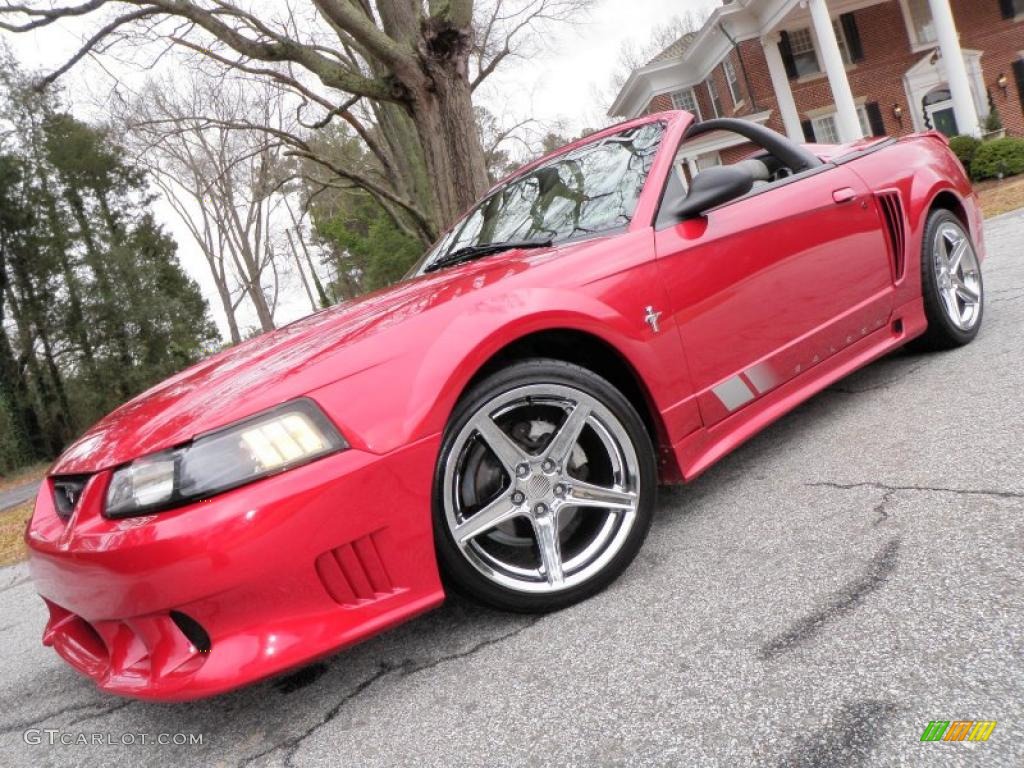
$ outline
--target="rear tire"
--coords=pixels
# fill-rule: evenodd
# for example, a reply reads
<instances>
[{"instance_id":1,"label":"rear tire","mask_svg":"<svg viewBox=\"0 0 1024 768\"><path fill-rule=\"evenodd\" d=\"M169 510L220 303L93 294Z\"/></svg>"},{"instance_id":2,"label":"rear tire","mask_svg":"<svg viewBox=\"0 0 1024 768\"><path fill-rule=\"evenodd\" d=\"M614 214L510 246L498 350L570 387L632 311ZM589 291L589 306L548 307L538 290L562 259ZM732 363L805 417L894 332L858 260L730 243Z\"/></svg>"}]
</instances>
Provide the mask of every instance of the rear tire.
<instances>
[{"instance_id":1,"label":"rear tire","mask_svg":"<svg viewBox=\"0 0 1024 768\"><path fill-rule=\"evenodd\" d=\"M926 333L914 342L914 347L923 351L948 350L964 346L974 340L981 327L984 305L984 292L982 275L974 244L959 218L949 211L940 209L932 212L926 223L921 262L922 291L928 326Z\"/></svg>"},{"instance_id":2,"label":"rear tire","mask_svg":"<svg viewBox=\"0 0 1024 768\"><path fill-rule=\"evenodd\" d=\"M541 613L563 608L594 595L615 580L633 560L648 533L655 504L657 479L655 453L643 421L626 398L603 378L579 366L548 358L520 362L482 380L463 397L448 424L437 464L434 486L434 530L439 560L446 583L484 603L509 611Z\"/></svg>"}]
</instances>

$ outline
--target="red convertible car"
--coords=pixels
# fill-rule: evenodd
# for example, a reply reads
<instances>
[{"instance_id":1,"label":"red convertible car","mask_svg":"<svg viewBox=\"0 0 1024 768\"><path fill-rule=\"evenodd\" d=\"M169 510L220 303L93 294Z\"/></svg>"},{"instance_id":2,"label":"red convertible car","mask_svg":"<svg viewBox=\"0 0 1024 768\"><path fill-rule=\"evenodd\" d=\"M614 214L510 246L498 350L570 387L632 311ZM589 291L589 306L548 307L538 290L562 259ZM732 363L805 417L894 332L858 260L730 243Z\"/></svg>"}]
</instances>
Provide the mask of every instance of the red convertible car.
<instances>
[{"instance_id":1,"label":"red convertible car","mask_svg":"<svg viewBox=\"0 0 1024 768\"><path fill-rule=\"evenodd\" d=\"M51 614L43 637L67 662L109 692L155 699L186 699L225 691L336 651L439 605L449 588L511 611L550 611L587 598L611 583L635 557L650 526L658 484L688 481L775 419L847 374L911 341L930 350L970 343L982 323L982 223L976 198L958 160L938 133L836 146L802 146L751 122L724 119L695 124L690 113L670 111L609 128L531 164L496 186L425 255L407 279L386 290L339 305L221 353L138 396L93 427L58 459L41 489L27 533L32 577ZM681 159L689 141L714 131L739 133L755 146L746 160L688 177Z\"/></svg>"}]
</instances>

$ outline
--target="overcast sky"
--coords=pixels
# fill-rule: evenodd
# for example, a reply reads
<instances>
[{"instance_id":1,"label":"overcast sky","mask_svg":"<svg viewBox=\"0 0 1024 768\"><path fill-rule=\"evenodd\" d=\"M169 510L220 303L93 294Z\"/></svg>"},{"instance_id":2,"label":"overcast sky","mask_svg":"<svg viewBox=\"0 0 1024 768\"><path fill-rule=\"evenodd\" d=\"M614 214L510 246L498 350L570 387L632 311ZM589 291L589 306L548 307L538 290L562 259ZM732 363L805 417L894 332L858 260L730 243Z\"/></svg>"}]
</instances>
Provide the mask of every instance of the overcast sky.
<instances>
[{"instance_id":1,"label":"overcast sky","mask_svg":"<svg viewBox=\"0 0 1024 768\"><path fill-rule=\"evenodd\" d=\"M598 0L591 11L571 24L553 30L545 39L533 41L539 52L528 59L516 59L495 74L481 100L507 125L532 117L545 126L556 126L570 134L605 123L605 105L598 100L607 92L623 43L645 44L654 28L675 14L719 4L716 0ZM95 21L88 26L70 22L25 35L0 34L7 41L25 69L53 69L75 51L86 29L95 26ZM157 204L157 215L177 239L182 263L202 287L222 334L227 331L204 259L167 204ZM85 92L101 81L93 64L84 64L63 79L74 110L88 120L88 105L74 103L74 94ZM279 308L277 320L280 325L309 311L309 305L295 285L287 301ZM106 57L102 64L116 74L120 64Z\"/></svg>"}]
</instances>

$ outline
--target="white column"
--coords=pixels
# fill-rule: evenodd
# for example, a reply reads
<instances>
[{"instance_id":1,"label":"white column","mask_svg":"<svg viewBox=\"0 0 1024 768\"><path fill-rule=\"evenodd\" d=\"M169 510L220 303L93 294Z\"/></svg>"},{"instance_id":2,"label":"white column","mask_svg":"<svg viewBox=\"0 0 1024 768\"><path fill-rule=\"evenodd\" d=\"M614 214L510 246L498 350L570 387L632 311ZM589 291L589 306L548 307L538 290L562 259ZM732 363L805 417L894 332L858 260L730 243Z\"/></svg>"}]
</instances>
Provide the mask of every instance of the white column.
<instances>
[{"instance_id":1,"label":"white column","mask_svg":"<svg viewBox=\"0 0 1024 768\"><path fill-rule=\"evenodd\" d=\"M973 98L968 75L952 11L948 0L929 0L937 36L951 93L958 129L961 134L979 136L981 132L979 117Z\"/></svg>"},{"instance_id":2,"label":"white column","mask_svg":"<svg viewBox=\"0 0 1024 768\"><path fill-rule=\"evenodd\" d=\"M691 182L695 178L699 172L699 169L696 158L692 156L686 158L686 161L690 175Z\"/></svg>"},{"instance_id":3,"label":"white column","mask_svg":"<svg viewBox=\"0 0 1024 768\"><path fill-rule=\"evenodd\" d=\"M823 62L837 108L836 122L841 142L847 143L861 139L863 135L856 107L830 14L825 0L808 0L808 5Z\"/></svg>"},{"instance_id":4,"label":"white column","mask_svg":"<svg viewBox=\"0 0 1024 768\"><path fill-rule=\"evenodd\" d=\"M794 142L802 143L806 140L803 131L801 122L790 85L789 79L778 45L780 37L776 34L762 36L761 41L780 112L787 136Z\"/></svg>"}]
</instances>

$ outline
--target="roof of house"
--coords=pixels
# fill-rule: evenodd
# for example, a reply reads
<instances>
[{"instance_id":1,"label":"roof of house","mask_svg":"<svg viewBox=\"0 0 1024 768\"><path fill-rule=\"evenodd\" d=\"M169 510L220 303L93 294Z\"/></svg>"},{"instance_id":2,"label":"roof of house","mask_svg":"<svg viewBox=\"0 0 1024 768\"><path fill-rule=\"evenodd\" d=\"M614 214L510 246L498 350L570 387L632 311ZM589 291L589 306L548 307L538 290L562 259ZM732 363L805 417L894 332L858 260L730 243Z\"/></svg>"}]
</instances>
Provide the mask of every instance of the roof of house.
<instances>
[{"instance_id":1,"label":"roof of house","mask_svg":"<svg viewBox=\"0 0 1024 768\"><path fill-rule=\"evenodd\" d=\"M690 47L699 33L694 31L685 33L685 34L646 63L649 65L658 62L666 61L672 59L682 57Z\"/></svg>"}]
</instances>

